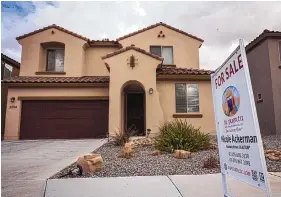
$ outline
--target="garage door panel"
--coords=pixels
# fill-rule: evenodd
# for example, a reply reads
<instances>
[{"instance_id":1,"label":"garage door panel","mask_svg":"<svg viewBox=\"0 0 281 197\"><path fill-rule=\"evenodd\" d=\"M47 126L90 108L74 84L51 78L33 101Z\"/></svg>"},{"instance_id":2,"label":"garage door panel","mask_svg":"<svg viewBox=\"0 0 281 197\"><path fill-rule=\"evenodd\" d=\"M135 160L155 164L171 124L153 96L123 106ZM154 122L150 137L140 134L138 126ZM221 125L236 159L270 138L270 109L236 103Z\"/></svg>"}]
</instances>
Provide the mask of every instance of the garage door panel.
<instances>
[{"instance_id":1,"label":"garage door panel","mask_svg":"<svg viewBox=\"0 0 281 197\"><path fill-rule=\"evenodd\" d=\"M22 106L21 128L20 135L20 139L69 139L96 138L105 137L108 131L108 101L23 101Z\"/></svg>"}]
</instances>

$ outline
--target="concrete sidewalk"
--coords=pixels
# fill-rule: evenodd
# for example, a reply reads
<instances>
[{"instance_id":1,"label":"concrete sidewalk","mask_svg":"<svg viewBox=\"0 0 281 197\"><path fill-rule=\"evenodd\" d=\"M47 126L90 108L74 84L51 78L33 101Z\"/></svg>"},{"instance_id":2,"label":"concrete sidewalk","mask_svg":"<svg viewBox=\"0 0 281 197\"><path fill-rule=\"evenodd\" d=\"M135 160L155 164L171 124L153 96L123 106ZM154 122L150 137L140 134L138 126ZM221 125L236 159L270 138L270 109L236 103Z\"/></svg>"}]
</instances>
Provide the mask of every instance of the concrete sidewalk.
<instances>
[{"instance_id":1,"label":"concrete sidewalk","mask_svg":"<svg viewBox=\"0 0 281 197\"><path fill-rule=\"evenodd\" d=\"M48 178L55 173L74 162L79 156L92 151L99 147L107 141L104 139L92 139L88 140L44 140L22 141L1 141L1 149L2 156L1 160L2 164L1 175L1 187L2 189L1 196L6 197L42 197L45 187L47 177Z\"/></svg>"},{"instance_id":2,"label":"concrete sidewalk","mask_svg":"<svg viewBox=\"0 0 281 197\"><path fill-rule=\"evenodd\" d=\"M161 197L165 196L170 197L218 197L223 196L222 187L221 174L211 174L209 175L184 175L162 176L144 176L126 177L94 178L59 179L48 180L46 190L45 197L74 197L78 196L89 197L107 197L111 196L118 197ZM229 192L232 196L239 197L264 197L266 196L264 192L248 185L229 178L228 180ZM274 173L274 175L269 174L269 176L273 197L281 197L281 173Z\"/></svg>"}]
</instances>

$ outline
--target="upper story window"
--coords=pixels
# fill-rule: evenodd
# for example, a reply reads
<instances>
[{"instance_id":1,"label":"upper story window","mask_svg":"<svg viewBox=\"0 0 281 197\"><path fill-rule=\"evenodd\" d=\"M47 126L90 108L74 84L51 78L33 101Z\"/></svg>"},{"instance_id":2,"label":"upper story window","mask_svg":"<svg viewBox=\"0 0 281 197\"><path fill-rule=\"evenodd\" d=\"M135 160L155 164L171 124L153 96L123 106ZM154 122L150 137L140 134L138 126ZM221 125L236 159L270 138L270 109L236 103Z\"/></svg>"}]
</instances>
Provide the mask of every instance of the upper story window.
<instances>
[{"instance_id":1,"label":"upper story window","mask_svg":"<svg viewBox=\"0 0 281 197\"><path fill-rule=\"evenodd\" d=\"M46 43L41 43L40 54L39 63L40 61L39 70L41 72L51 72L64 73L65 50L65 44L60 42L44 42Z\"/></svg>"},{"instance_id":2,"label":"upper story window","mask_svg":"<svg viewBox=\"0 0 281 197\"><path fill-rule=\"evenodd\" d=\"M173 64L173 47L171 46L150 46L150 52L153 54L160 56L164 58L163 63L164 64L168 65Z\"/></svg>"},{"instance_id":3,"label":"upper story window","mask_svg":"<svg viewBox=\"0 0 281 197\"><path fill-rule=\"evenodd\" d=\"M175 83L176 99L176 113L199 112L199 93L198 84L193 84L177 83L176 85Z\"/></svg>"},{"instance_id":4,"label":"upper story window","mask_svg":"<svg viewBox=\"0 0 281 197\"><path fill-rule=\"evenodd\" d=\"M47 62L46 71L57 72L63 72L64 70L64 49L47 49Z\"/></svg>"},{"instance_id":5,"label":"upper story window","mask_svg":"<svg viewBox=\"0 0 281 197\"><path fill-rule=\"evenodd\" d=\"M1 64L3 64L0 66L3 66L3 73L2 76L3 74L3 79L6 79L11 77L12 75L13 67L6 63L2 62Z\"/></svg>"}]
</instances>

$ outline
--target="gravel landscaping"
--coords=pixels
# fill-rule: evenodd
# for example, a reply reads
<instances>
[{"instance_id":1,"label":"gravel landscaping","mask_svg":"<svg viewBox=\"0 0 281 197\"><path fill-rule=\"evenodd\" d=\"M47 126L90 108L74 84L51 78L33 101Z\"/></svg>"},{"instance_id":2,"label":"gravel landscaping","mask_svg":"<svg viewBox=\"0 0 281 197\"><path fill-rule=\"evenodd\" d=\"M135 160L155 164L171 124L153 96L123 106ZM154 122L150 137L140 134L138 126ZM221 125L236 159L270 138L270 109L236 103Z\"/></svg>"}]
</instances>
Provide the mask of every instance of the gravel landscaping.
<instances>
[{"instance_id":1,"label":"gravel landscaping","mask_svg":"<svg viewBox=\"0 0 281 197\"><path fill-rule=\"evenodd\" d=\"M71 164L71 165L59 172L50 178L63 178L86 177L111 177L134 176L145 176L168 175L188 175L192 174L196 175L205 174L220 173L220 168L209 169L203 168L203 162L211 155L218 155L217 150L210 150L200 151L192 154L192 158L186 159L178 159L174 158L172 154L165 153L157 156L152 156L151 153L155 150L153 146L138 147L134 149L134 157L130 159L120 158L118 157L121 147L116 146L111 143L107 143L93 152L98 153L102 155L104 162L104 168L101 172L97 172L93 175L80 176L76 175L67 175L70 170L76 169L76 163ZM267 136L262 138L266 149L277 149L281 150L281 136ZM268 171L275 172L281 172L281 161L271 161L266 159Z\"/></svg>"}]
</instances>

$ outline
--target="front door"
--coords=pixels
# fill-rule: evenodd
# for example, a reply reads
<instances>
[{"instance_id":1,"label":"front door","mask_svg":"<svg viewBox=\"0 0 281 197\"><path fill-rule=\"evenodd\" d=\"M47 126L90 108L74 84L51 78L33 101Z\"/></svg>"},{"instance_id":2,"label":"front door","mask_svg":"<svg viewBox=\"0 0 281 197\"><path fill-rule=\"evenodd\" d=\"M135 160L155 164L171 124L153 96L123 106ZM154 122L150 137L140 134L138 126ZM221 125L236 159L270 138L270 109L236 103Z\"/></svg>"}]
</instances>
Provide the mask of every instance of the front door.
<instances>
[{"instance_id":1,"label":"front door","mask_svg":"<svg viewBox=\"0 0 281 197\"><path fill-rule=\"evenodd\" d=\"M127 128L128 129L133 126L135 127L137 131L136 135L140 136L145 135L145 120L144 113L145 115L144 106L144 93L127 93L127 126L126 124Z\"/></svg>"}]
</instances>

